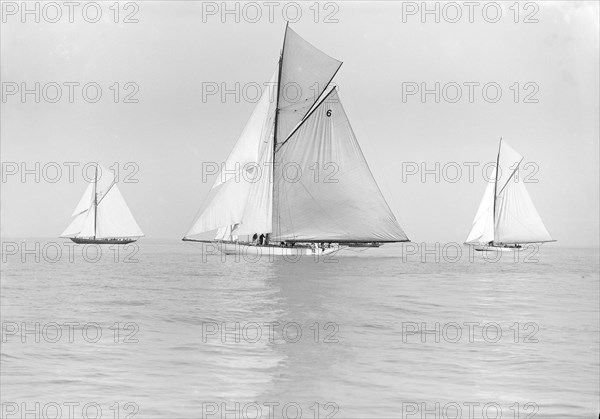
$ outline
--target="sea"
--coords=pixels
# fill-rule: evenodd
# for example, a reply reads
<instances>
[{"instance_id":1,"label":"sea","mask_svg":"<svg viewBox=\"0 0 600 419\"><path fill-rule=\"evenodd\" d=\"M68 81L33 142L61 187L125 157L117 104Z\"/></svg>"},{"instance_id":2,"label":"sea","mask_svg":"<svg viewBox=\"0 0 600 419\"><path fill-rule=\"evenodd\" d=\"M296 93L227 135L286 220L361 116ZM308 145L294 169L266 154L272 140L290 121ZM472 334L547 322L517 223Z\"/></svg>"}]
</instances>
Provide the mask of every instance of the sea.
<instances>
[{"instance_id":1,"label":"sea","mask_svg":"<svg viewBox=\"0 0 600 419\"><path fill-rule=\"evenodd\" d=\"M2 326L0 390L3 418L434 418L599 418L599 318L599 250L595 248L565 248L553 243L500 254L479 253L459 244L412 243L389 245L376 249L345 249L327 257L277 258L246 256L222 256L207 244L145 239L126 246L75 245L63 239L2 240L0 315Z\"/></svg>"}]
</instances>

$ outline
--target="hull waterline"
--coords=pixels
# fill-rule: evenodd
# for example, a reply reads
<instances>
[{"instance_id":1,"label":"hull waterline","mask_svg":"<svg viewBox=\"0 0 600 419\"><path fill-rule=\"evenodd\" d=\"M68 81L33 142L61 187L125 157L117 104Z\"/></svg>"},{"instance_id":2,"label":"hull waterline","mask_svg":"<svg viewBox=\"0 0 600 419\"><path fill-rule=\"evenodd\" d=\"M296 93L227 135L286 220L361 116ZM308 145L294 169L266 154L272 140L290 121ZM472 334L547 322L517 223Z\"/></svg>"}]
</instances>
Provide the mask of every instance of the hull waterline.
<instances>
[{"instance_id":1,"label":"hull waterline","mask_svg":"<svg viewBox=\"0 0 600 419\"><path fill-rule=\"evenodd\" d=\"M113 244L122 245L131 243L137 241L137 238L118 239L114 238L106 239L81 238L71 238L72 241L78 244Z\"/></svg>"},{"instance_id":2,"label":"hull waterline","mask_svg":"<svg viewBox=\"0 0 600 419\"><path fill-rule=\"evenodd\" d=\"M475 245L474 248L476 251L483 252L512 252L517 251L523 249L522 247L514 247L502 246L482 245Z\"/></svg>"},{"instance_id":3,"label":"hull waterline","mask_svg":"<svg viewBox=\"0 0 600 419\"><path fill-rule=\"evenodd\" d=\"M259 256L275 257L322 256L333 254L342 248L338 246L327 247L323 248L318 246L289 246L261 245L247 244L235 242L206 241L205 244L207 252L217 251L225 255Z\"/></svg>"}]
</instances>

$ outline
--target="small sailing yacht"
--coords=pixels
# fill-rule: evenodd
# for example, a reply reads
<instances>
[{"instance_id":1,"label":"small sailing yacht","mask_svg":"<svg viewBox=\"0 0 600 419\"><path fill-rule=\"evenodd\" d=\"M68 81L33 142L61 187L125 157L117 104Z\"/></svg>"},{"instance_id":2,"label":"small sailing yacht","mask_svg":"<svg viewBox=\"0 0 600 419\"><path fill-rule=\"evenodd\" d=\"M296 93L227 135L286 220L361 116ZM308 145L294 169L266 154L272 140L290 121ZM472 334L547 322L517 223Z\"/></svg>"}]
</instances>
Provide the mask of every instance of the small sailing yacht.
<instances>
[{"instance_id":1,"label":"small sailing yacht","mask_svg":"<svg viewBox=\"0 0 600 419\"><path fill-rule=\"evenodd\" d=\"M521 248L523 244L554 242L543 223L525 187L524 181L517 175L523 157L500 138L497 160L492 177L493 181L489 182L473 222L471 230L465 243L474 246L475 250L480 251L494 250L499 251L513 251Z\"/></svg>"},{"instance_id":2,"label":"small sailing yacht","mask_svg":"<svg viewBox=\"0 0 600 419\"><path fill-rule=\"evenodd\" d=\"M121 194L117 186L114 175L109 169L97 164L95 171L94 182L89 184L84 194L72 215L74 219L60 237L69 238L75 243L86 244L125 244L133 242L144 235L135 220Z\"/></svg>"},{"instance_id":3,"label":"small sailing yacht","mask_svg":"<svg viewBox=\"0 0 600 419\"><path fill-rule=\"evenodd\" d=\"M272 101L266 88L230 155L222 167L222 172L213 185L197 219L183 240L216 243L219 250L226 254L289 255L318 255L331 253L343 247L377 247L385 243L409 241L386 202L371 172L352 129L335 87L330 84L342 63L314 47L286 25L284 40L277 67L271 78L271 86L277 86L276 96ZM217 230L213 240L201 240L198 235Z\"/></svg>"}]
</instances>

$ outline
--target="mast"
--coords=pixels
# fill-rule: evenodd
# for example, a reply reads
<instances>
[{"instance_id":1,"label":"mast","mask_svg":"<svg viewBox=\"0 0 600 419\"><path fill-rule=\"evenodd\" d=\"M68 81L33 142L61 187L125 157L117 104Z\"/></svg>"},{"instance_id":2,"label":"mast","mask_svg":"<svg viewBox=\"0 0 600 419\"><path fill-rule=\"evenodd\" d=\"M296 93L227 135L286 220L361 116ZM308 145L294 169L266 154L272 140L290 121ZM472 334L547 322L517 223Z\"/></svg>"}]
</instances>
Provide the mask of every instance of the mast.
<instances>
[{"instance_id":1,"label":"mast","mask_svg":"<svg viewBox=\"0 0 600 419\"><path fill-rule=\"evenodd\" d=\"M97 164L95 169L94 190L94 239L96 238L96 234L97 226L96 227L97 221L97 180L98 166Z\"/></svg>"},{"instance_id":2,"label":"mast","mask_svg":"<svg viewBox=\"0 0 600 419\"><path fill-rule=\"evenodd\" d=\"M275 113L273 146L272 161L273 166L272 173L272 198L273 196L272 205L274 208L275 204L275 163L277 144L278 118L279 120L279 101L281 86L280 86L285 44L288 28L289 23L290 22L286 21L286 25L281 53L279 63L277 82L277 86L276 105ZM276 227L272 221L272 231Z\"/></svg>"},{"instance_id":3,"label":"mast","mask_svg":"<svg viewBox=\"0 0 600 419\"><path fill-rule=\"evenodd\" d=\"M502 140L502 136L500 139L498 152L496 165L495 182L494 188L493 207L493 219L494 235L495 235L496 213L496 201L497 183L499 172L499 160L501 148Z\"/></svg>"},{"instance_id":4,"label":"mast","mask_svg":"<svg viewBox=\"0 0 600 419\"><path fill-rule=\"evenodd\" d=\"M277 144L277 129L278 125L279 105L279 99L281 87L280 85L282 68L282 64L284 55L285 43L289 22L286 21L286 26L282 48L279 63L277 83L276 109L275 115L274 128L274 139L273 154L273 158L275 158L275 152Z\"/></svg>"}]
</instances>

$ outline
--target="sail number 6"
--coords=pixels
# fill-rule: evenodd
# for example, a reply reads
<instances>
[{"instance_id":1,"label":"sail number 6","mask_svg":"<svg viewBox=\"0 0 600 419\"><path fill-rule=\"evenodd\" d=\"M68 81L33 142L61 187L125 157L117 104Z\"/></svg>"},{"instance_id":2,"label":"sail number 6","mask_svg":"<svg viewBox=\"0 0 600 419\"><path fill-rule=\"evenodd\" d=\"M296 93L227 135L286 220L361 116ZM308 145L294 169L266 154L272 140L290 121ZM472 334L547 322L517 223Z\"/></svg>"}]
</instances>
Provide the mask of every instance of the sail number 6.
<instances>
[{"instance_id":1,"label":"sail number 6","mask_svg":"<svg viewBox=\"0 0 600 419\"><path fill-rule=\"evenodd\" d=\"M326 117L331 117L332 113L332 110L327 110L326 115L328 116Z\"/></svg>"}]
</instances>

